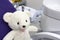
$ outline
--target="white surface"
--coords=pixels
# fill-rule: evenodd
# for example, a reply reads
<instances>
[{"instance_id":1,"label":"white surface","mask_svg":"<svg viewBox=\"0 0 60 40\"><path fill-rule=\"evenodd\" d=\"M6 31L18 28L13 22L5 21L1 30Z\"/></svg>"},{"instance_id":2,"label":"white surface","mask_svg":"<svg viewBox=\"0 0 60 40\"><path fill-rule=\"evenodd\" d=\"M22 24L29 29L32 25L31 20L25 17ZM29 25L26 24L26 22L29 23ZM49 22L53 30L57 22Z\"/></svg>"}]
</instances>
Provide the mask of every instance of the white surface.
<instances>
[{"instance_id":1,"label":"white surface","mask_svg":"<svg viewBox=\"0 0 60 40\"><path fill-rule=\"evenodd\" d=\"M43 0L26 0L27 2L27 6L31 7L35 9L40 9L41 5L42 7Z\"/></svg>"},{"instance_id":2,"label":"white surface","mask_svg":"<svg viewBox=\"0 0 60 40\"><path fill-rule=\"evenodd\" d=\"M45 7L44 10L45 8L44 14L45 14L53 18L60 20L60 0L44 0L43 5Z\"/></svg>"},{"instance_id":3,"label":"white surface","mask_svg":"<svg viewBox=\"0 0 60 40\"><path fill-rule=\"evenodd\" d=\"M44 0L43 7L44 5L44 16L43 14L41 22L41 26L43 30L44 31L60 31L60 0Z\"/></svg>"},{"instance_id":4,"label":"white surface","mask_svg":"<svg viewBox=\"0 0 60 40\"><path fill-rule=\"evenodd\" d=\"M43 15L41 19L41 29L44 31L60 31L60 21L49 17L45 15Z\"/></svg>"},{"instance_id":5,"label":"white surface","mask_svg":"<svg viewBox=\"0 0 60 40\"><path fill-rule=\"evenodd\" d=\"M48 32L42 32L34 34L39 38L46 38L56 40L60 40L60 35L54 33Z\"/></svg>"},{"instance_id":6,"label":"white surface","mask_svg":"<svg viewBox=\"0 0 60 40\"><path fill-rule=\"evenodd\" d=\"M51 10L60 11L60 0L44 0L43 4L47 7L51 9Z\"/></svg>"}]
</instances>

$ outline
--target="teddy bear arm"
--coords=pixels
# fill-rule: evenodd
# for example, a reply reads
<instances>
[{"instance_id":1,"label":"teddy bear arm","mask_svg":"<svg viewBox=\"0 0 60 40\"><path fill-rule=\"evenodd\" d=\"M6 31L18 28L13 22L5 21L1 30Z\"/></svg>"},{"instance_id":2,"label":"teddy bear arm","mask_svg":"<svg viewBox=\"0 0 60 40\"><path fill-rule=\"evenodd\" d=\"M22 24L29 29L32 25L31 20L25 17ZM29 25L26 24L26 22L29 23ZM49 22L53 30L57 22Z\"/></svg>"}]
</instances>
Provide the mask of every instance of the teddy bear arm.
<instances>
[{"instance_id":1,"label":"teddy bear arm","mask_svg":"<svg viewBox=\"0 0 60 40\"><path fill-rule=\"evenodd\" d=\"M3 39L4 40L13 40L13 39L15 35L16 31L12 31L8 33Z\"/></svg>"},{"instance_id":2,"label":"teddy bear arm","mask_svg":"<svg viewBox=\"0 0 60 40\"><path fill-rule=\"evenodd\" d=\"M28 26L30 27L26 30L31 31L37 32L38 30L39 29L35 26Z\"/></svg>"}]
</instances>

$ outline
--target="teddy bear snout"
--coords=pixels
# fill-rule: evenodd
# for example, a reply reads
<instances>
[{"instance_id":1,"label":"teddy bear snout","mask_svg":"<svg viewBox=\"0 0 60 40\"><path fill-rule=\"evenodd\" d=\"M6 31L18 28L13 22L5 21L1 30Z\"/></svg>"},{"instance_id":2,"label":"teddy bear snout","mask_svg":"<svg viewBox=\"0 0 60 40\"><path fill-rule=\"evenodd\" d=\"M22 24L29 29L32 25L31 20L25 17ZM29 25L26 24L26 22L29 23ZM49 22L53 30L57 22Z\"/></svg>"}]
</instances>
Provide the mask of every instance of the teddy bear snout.
<instances>
[{"instance_id":1,"label":"teddy bear snout","mask_svg":"<svg viewBox=\"0 0 60 40\"><path fill-rule=\"evenodd\" d=\"M25 28L27 26L24 25L21 27Z\"/></svg>"}]
</instances>

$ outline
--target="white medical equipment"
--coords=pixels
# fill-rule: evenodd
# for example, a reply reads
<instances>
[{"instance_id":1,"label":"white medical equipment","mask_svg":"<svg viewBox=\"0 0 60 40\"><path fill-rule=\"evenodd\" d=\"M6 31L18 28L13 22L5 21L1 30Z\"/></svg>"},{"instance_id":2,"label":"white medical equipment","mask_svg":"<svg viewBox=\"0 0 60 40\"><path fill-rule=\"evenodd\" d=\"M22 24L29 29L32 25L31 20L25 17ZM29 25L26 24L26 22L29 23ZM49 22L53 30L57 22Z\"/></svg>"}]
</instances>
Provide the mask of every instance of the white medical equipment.
<instances>
[{"instance_id":1,"label":"white medical equipment","mask_svg":"<svg viewBox=\"0 0 60 40\"><path fill-rule=\"evenodd\" d=\"M33 34L32 35L33 40L60 40L60 35L58 34L53 33L49 32L42 32Z\"/></svg>"},{"instance_id":2,"label":"white medical equipment","mask_svg":"<svg viewBox=\"0 0 60 40\"><path fill-rule=\"evenodd\" d=\"M36 35L41 35L38 37L42 38L46 38L46 40L60 40L60 0L44 0L43 4L44 10L44 15L42 15L41 22L41 28L44 32L39 33Z\"/></svg>"},{"instance_id":3,"label":"white medical equipment","mask_svg":"<svg viewBox=\"0 0 60 40\"><path fill-rule=\"evenodd\" d=\"M60 13L60 0L44 0L44 2L43 2L43 7L44 7L44 15L42 15L42 18L40 19L41 20L41 24L38 25L41 27L42 30L46 32L39 32L34 34L34 33L30 35L32 36L33 40L60 40L60 34L57 33L54 33L49 31L60 31L60 27L59 26L60 26L60 18L59 18L60 16L59 13ZM34 13L32 15L34 14L35 15L35 13L37 12L35 9L32 9L30 7L25 7L25 9L26 11L30 11L31 13ZM17 10L21 11L21 7L18 7ZM33 18L33 15L32 18ZM32 11L31 10L32 10ZM41 26L40 25L41 25Z\"/></svg>"},{"instance_id":4,"label":"white medical equipment","mask_svg":"<svg viewBox=\"0 0 60 40\"><path fill-rule=\"evenodd\" d=\"M44 15L42 16L41 25L42 29L45 31L60 31L60 0L44 0L43 4L44 10ZM45 27L45 28L44 29L44 27Z\"/></svg>"}]
</instances>

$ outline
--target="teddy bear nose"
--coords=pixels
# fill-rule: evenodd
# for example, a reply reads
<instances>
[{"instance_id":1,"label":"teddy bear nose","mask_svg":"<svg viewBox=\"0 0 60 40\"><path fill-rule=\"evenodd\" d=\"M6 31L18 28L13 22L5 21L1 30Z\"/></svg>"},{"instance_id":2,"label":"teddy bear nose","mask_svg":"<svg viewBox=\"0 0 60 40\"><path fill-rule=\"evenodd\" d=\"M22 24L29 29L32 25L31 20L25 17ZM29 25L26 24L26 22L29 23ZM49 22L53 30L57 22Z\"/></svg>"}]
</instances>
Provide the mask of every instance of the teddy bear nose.
<instances>
[{"instance_id":1,"label":"teddy bear nose","mask_svg":"<svg viewBox=\"0 0 60 40\"><path fill-rule=\"evenodd\" d=\"M24 25L21 27L25 28L27 26Z\"/></svg>"}]
</instances>

